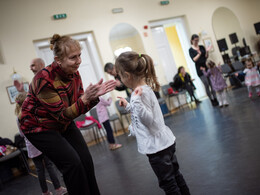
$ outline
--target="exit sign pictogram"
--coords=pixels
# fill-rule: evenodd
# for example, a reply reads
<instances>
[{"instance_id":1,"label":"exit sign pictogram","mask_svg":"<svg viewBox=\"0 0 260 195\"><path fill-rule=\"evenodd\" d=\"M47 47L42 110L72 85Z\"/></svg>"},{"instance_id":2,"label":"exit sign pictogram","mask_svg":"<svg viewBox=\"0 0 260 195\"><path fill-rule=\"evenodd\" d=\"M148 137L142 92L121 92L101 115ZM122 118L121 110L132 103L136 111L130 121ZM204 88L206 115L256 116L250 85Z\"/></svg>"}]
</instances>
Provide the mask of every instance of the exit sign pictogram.
<instances>
[{"instance_id":1,"label":"exit sign pictogram","mask_svg":"<svg viewBox=\"0 0 260 195\"><path fill-rule=\"evenodd\" d=\"M61 14L57 14L53 15L53 18L56 20L60 19L64 19L67 18L67 14L65 13Z\"/></svg>"}]
</instances>

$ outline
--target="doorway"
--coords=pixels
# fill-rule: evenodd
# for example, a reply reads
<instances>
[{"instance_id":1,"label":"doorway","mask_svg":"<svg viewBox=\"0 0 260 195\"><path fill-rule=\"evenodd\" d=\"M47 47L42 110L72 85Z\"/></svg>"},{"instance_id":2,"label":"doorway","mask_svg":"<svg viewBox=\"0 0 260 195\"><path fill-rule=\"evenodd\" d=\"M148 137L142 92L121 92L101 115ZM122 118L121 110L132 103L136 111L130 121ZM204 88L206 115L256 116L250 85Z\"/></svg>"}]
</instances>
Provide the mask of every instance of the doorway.
<instances>
[{"instance_id":1,"label":"doorway","mask_svg":"<svg viewBox=\"0 0 260 195\"><path fill-rule=\"evenodd\" d=\"M96 83L98 82L100 78L104 78L104 74L103 72L102 65L92 33L91 32L87 33L74 35L71 35L71 39L72 38L79 41L82 50L81 55L82 62L78 70L81 76L82 81L84 90L90 83ZM49 39L44 39L46 40L34 41L35 48L38 56L38 57L42 58L45 62L46 66L52 63L54 59L53 51L51 50L49 46L50 46Z\"/></svg>"},{"instance_id":2,"label":"doorway","mask_svg":"<svg viewBox=\"0 0 260 195\"><path fill-rule=\"evenodd\" d=\"M165 73L166 78L168 82L172 82L175 75L177 72L179 66L184 66L187 72L191 75L192 79L195 79L194 83L196 87L196 93L199 98L206 96L203 85L196 72L195 64L191 59L189 55L190 42L189 39L186 26L185 19L184 17L177 17L179 18L174 18L149 22L151 29L153 38Z\"/></svg>"}]
</instances>

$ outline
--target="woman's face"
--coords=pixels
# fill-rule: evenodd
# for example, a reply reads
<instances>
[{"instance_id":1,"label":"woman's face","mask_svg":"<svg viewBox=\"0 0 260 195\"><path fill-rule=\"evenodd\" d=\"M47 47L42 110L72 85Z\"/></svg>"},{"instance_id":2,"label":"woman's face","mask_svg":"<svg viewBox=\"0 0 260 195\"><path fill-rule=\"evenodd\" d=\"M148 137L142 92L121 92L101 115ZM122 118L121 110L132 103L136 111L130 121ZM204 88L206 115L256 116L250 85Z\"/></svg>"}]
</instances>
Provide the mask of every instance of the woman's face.
<instances>
[{"instance_id":1,"label":"woman's face","mask_svg":"<svg viewBox=\"0 0 260 195\"><path fill-rule=\"evenodd\" d=\"M186 71L185 73L185 68L181 68L180 73L183 75L185 75Z\"/></svg>"},{"instance_id":2,"label":"woman's face","mask_svg":"<svg viewBox=\"0 0 260 195\"><path fill-rule=\"evenodd\" d=\"M199 38L194 38L192 41L192 45L196 45L194 46L198 45L199 41Z\"/></svg>"},{"instance_id":3,"label":"woman's face","mask_svg":"<svg viewBox=\"0 0 260 195\"><path fill-rule=\"evenodd\" d=\"M70 52L70 53L61 60L60 61L60 65L63 71L67 74L71 74L76 73L81 63L81 50L79 49L77 49Z\"/></svg>"}]
</instances>

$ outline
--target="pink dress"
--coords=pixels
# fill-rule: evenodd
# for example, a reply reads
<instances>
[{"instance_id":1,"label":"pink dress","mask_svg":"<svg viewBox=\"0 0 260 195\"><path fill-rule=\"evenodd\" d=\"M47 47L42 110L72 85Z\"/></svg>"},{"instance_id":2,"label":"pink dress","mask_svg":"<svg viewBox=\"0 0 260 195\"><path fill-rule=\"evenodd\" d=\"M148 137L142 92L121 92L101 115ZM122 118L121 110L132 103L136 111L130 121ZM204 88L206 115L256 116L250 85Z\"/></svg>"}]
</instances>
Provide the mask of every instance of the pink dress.
<instances>
[{"instance_id":1,"label":"pink dress","mask_svg":"<svg viewBox=\"0 0 260 195\"><path fill-rule=\"evenodd\" d=\"M100 99L99 97L100 101L97 105L96 107L98 118L100 123L102 123L110 119L109 118L108 112L106 107L109 106L110 106L110 105L112 101L112 99L110 98L107 100L104 99L100 97Z\"/></svg>"},{"instance_id":2,"label":"pink dress","mask_svg":"<svg viewBox=\"0 0 260 195\"><path fill-rule=\"evenodd\" d=\"M245 69L244 72L246 74L245 79L245 83L247 86L251 86L255 87L260 85L260 76L256 68L257 67L254 67L250 69Z\"/></svg>"}]
</instances>

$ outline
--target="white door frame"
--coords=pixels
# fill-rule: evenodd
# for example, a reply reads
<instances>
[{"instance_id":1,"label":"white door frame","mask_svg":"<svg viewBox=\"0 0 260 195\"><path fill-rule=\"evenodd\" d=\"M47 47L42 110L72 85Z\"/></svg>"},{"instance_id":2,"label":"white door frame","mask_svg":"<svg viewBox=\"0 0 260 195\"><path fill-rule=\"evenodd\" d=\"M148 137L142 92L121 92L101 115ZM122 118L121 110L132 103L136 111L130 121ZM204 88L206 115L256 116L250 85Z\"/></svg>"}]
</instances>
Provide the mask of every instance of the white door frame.
<instances>
[{"instance_id":1,"label":"white door frame","mask_svg":"<svg viewBox=\"0 0 260 195\"><path fill-rule=\"evenodd\" d=\"M189 55L189 52L190 44L186 27L186 23L183 15L179 17L154 21L149 22L152 29L157 27L161 27L176 26L177 34L178 34L186 61L191 74L191 77L195 79L194 83L197 88L196 92L199 98L204 96L206 95L205 90L203 84L197 74L195 64L192 60ZM172 73L168 71L174 68L168 67L164 67L166 78L173 78L174 75L168 75L171 74L176 74L177 72ZM171 51L172 58L174 59L174 58ZM167 47L170 49L170 46ZM175 69L177 70L177 66Z\"/></svg>"}]
</instances>

